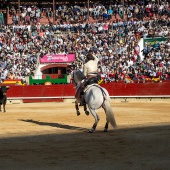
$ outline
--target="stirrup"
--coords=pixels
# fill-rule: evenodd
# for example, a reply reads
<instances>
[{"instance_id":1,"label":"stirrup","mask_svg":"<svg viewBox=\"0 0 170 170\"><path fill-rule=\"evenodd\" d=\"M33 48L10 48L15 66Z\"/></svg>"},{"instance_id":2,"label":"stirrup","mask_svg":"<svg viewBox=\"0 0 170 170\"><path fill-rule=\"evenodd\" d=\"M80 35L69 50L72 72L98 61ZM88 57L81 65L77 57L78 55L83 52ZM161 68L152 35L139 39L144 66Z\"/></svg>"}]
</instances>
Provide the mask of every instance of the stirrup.
<instances>
[{"instance_id":1,"label":"stirrup","mask_svg":"<svg viewBox=\"0 0 170 170\"><path fill-rule=\"evenodd\" d=\"M81 101L79 105L79 106L83 106L87 104L83 101Z\"/></svg>"}]
</instances>

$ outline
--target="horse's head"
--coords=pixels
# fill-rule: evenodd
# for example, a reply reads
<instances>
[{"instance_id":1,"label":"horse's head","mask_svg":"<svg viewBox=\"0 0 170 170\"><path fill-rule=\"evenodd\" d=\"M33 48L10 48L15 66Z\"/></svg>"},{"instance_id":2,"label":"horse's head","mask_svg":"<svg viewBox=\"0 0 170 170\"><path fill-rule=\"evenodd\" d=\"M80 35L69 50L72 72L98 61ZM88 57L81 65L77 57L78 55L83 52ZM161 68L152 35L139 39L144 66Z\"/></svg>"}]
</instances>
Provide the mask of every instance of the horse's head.
<instances>
[{"instance_id":1,"label":"horse's head","mask_svg":"<svg viewBox=\"0 0 170 170\"><path fill-rule=\"evenodd\" d=\"M73 77L73 82L77 88L79 85L80 85L82 80L86 78L85 77L83 73L79 70L78 71L77 70L73 71L72 77L73 75L72 79Z\"/></svg>"}]
</instances>

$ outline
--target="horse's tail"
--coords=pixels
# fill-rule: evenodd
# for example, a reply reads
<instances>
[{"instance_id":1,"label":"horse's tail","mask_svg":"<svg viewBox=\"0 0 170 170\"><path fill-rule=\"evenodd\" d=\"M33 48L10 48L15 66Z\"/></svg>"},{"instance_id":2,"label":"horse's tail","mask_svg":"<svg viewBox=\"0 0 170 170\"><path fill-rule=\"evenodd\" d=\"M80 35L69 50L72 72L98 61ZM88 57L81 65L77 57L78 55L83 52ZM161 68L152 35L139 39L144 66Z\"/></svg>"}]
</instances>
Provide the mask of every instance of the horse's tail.
<instances>
[{"instance_id":1,"label":"horse's tail","mask_svg":"<svg viewBox=\"0 0 170 170\"><path fill-rule=\"evenodd\" d=\"M106 113L107 119L111 124L113 127L114 128L118 127L117 126L113 111L111 107L110 102L108 98L108 96L104 96L105 100L104 98L104 106Z\"/></svg>"}]
</instances>

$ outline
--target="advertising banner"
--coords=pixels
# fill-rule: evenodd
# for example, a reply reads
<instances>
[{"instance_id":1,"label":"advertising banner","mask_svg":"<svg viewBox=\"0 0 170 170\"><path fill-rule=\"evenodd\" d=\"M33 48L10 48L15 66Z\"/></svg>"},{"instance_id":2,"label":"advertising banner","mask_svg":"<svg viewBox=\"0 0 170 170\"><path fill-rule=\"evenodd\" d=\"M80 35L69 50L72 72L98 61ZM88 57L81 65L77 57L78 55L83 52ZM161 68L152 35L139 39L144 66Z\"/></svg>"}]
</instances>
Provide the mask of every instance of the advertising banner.
<instances>
[{"instance_id":1,"label":"advertising banner","mask_svg":"<svg viewBox=\"0 0 170 170\"><path fill-rule=\"evenodd\" d=\"M48 55L44 55L44 56L40 58L40 63L62 63L67 62L65 63L72 62L75 60L75 54L46 54Z\"/></svg>"}]
</instances>

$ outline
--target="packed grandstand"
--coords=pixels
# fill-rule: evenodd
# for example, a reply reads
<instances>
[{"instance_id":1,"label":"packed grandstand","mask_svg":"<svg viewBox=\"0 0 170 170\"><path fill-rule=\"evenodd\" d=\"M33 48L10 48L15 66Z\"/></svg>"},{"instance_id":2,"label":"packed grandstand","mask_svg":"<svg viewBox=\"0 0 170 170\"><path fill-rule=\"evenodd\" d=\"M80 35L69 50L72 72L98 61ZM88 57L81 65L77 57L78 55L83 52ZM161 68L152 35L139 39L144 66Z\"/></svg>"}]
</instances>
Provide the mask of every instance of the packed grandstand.
<instances>
[{"instance_id":1,"label":"packed grandstand","mask_svg":"<svg viewBox=\"0 0 170 170\"><path fill-rule=\"evenodd\" d=\"M50 5L46 6L38 5L22 4L19 10L17 5L10 5L7 10L8 16L6 25L3 19L0 20L0 78L2 83L5 80L26 79L24 78L34 74L40 57L47 54L68 54L72 53L76 54L76 59L70 65L70 71L66 74L71 74L72 69L82 69L85 59L86 54L91 50L99 59L98 67L98 71L104 82L123 81L127 83L138 82L146 83L147 80L156 81L170 80L170 6L168 1L164 0L158 0L146 1L140 0L128 1L123 2L119 1L110 1L104 2L90 1L89 8L87 3L70 4L63 3L55 5L55 12ZM4 9L5 6L0 7ZM143 45L140 44L141 40Z\"/></svg>"}]
</instances>

